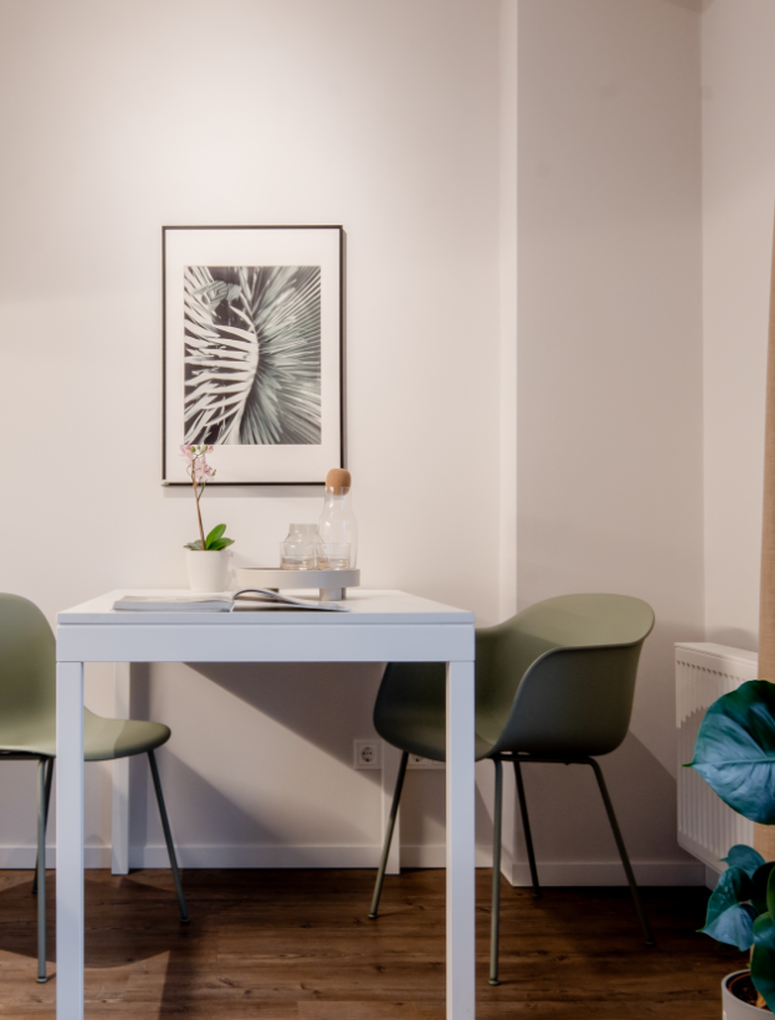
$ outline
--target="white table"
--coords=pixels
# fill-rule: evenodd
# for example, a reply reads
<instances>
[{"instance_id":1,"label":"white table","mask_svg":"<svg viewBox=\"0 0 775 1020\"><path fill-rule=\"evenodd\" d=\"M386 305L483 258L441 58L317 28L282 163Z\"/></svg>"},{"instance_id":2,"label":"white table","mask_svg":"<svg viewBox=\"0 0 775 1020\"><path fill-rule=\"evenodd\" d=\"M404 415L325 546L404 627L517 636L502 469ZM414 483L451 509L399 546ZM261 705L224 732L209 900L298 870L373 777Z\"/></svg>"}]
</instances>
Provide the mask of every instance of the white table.
<instances>
[{"instance_id":1,"label":"white table","mask_svg":"<svg viewBox=\"0 0 775 1020\"><path fill-rule=\"evenodd\" d=\"M84 905L83 666L85 662L331 662L439 661L447 664L446 990L448 1020L474 1020L474 909L474 614L399 592L350 590L347 599L348 613L271 610L232 613L115 612L111 606L126 590L112 592L59 614L57 632L57 988L57 1020L82 1020L84 1007ZM132 594L172 595L184 592L136 592Z\"/></svg>"}]
</instances>

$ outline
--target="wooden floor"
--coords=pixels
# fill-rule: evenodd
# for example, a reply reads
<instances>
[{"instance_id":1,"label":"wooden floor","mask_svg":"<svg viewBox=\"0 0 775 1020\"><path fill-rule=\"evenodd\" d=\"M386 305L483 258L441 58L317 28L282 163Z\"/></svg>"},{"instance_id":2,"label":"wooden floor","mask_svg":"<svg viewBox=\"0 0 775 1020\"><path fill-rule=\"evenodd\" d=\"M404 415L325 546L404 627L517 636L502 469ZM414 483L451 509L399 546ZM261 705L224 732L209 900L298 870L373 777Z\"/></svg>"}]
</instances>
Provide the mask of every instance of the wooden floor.
<instances>
[{"instance_id":1,"label":"wooden floor","mask_svg":"<svg viewBox=\"0 0 775 1020\"><path fill-rule=\"evenodd\" d=\"M382 916L374 923L366 918L374 874L363 871L210 871L186 871L184 881L192 923L180 925L169 872L145 870L120 879L102 871L87 871L86 1016L148 1020L181 1016L225 1020L256 1020L444 1020L444 872L411 870L386 880ZM627 889L546 889L540 901L503 883L501 986L488 985L489 870L477 872L477 1018L483 1020L528 1017L537 1020L620 1020L658 1017L662 1020L721 1020L719 980L726 973L745 965L743 954L722 949L694 930L703 923L706 892L701 889L646 889L643 896L658 945L645 948ZM35 983L35 901L31 894L31 872L0 872L0 1017L51 1018L54 1014L55 976L45 986ZM50 923L49 969L53 975L53 928Z\"/></svg>"}]
</instances>

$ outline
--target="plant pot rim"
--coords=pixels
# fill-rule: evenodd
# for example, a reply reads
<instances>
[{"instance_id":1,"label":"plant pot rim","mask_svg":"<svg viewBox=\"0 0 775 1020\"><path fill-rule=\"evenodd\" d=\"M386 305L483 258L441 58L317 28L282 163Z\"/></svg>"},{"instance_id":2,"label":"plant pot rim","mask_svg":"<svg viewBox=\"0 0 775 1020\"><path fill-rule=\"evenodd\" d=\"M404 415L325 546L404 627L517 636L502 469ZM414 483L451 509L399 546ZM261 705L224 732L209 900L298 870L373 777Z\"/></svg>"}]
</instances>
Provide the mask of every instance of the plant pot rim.
<instances>
[{"instance_id":1,"label":"plant pot rim","mask_svg":"<svg viewBox=\"0 0 775 1020\"><path fill-rule=\"evenodd\" d=\"M755 1017L763 1017L772 1012L766 1007L759 1007L754 1004L739 998L735 994L730 987L734 980L741 977L750 977L750 968L743 968L728 974L721 980L722 994L722 998L732 999L739 1008L738 1012Z\"/></svg>"}]
</instances>

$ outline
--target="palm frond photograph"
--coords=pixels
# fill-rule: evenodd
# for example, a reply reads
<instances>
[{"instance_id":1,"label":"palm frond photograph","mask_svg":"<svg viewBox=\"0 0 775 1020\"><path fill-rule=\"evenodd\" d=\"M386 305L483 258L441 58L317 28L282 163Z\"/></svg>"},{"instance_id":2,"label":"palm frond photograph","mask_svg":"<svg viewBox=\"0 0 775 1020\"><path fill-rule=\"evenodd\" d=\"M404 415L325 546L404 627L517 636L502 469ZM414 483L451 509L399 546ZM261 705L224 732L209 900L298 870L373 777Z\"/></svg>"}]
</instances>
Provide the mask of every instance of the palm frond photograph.
<instances>
[{"instance_id":1,"label":"palm frond photograph","mask_svg":"<svg viewBox=\"0 0 775 1020\"><path fill-rule=\"evenodd\" d=\"M175 458L180 445L211 445L217 472L213 484L305 484L323 481L328 468L342 464L342 272L343 232L341 227L164 227L162 232L164 277L164 399L163 480L168 484L182 484Z\"/></svg>"},{"instance_id":2,"label":"palm frond photograph","mask_svg":"<svg viewBox=\"0 0 775 1020\"><path fill-rule=\"evenodd\" d=\"M184 279L185 303L185 444L319 444L321 428L320 290L320 267L186 266Z\"/></svg>"}]
</instances>

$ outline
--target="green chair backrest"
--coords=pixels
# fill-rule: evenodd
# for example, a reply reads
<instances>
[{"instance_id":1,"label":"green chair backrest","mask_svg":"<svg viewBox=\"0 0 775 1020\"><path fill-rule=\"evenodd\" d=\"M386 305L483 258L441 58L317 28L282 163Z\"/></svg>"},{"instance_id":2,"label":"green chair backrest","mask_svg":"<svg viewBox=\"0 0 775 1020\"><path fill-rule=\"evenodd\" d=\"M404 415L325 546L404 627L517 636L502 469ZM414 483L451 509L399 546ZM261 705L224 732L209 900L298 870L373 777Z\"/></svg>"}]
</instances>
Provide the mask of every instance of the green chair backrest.
<instances>
[{"instance_id":1,"label":"green chair backrest","mask_svg":"<svg viewBox=\"0 0 775 1020\"><path fill-rule=\"evenodd\" d=\"M31 601L12 594L0 594L0 730L5 738L16 729L26 732L31 727L38 729L55 726L56 700L56 656L54 635L43 613Z\"/></svg>"},{"instance_id":2,"label":"green chair backrest","mask_svg":"<svg viewBox=\"0 0 775 1020\"><path fill-rule=\"evenodd\" d=\"M493 750L521 750L538 754L583 755L608 753L622 742L629 726L638 661L642 644L654 624L654 613L645 601L627 596L596 594L562 596L537 603L499 626L477 631L477 731L495 744Z\"/></svg>"}]
</instances>

